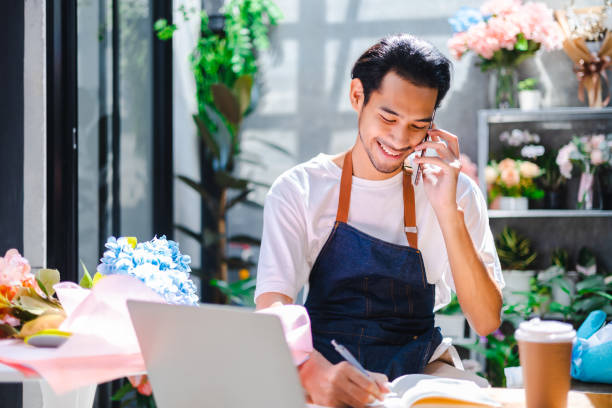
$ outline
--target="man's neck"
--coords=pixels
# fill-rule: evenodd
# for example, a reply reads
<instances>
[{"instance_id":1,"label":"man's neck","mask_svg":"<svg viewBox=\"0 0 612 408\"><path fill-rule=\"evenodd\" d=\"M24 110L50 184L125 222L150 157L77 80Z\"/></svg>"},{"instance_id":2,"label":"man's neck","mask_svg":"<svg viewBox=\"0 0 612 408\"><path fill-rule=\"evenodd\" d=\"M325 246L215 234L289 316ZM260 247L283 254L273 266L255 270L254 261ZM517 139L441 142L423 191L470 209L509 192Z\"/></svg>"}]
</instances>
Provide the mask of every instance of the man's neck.
<instances>
[{"instance_id":1,"label":"man's neck","mask_svg":"<svg viewBox=\"0 0 612 408\"><path fill-rule=\"evenodd\" d=\"M359 178L371 180L384 180L392 177L398 174L402 169L402 165L398 169L391 173L384 173L377 170L372 163L359 138L352 149L353 175Z\"/></svg>"}]
</instances>

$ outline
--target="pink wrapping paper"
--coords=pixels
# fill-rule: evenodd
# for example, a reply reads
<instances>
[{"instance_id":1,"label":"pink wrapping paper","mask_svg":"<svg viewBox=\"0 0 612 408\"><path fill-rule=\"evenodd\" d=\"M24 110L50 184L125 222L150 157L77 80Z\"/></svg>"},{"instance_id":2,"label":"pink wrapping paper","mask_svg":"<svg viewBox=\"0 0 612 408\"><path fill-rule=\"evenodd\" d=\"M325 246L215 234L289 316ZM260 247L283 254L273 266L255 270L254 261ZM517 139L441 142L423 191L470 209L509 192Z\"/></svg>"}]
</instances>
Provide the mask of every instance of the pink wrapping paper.
<instances>
[{"instance_id":1,"label":"pink wrapping paper","mask_svg":"<svg viewBox=\"0 0 612 408\"><path fill-rule=\"evenodd\" d=\"M18 340L10 340L0 341L0 362L17 368L25 375L31 377L35 371L46 380L57 394L62 394L82 386L108 381L126 376L145 372L145 367L126 305L126 300L131 299L158 302L163 302L162 298L137 279L128 276L114 275L100 280L92 290L84 289L75 284L64 282L54 286L68 316L59 329L74 333L63 345L55 349L38 348L27 345Z\"/></svg>"},{"instance_id":2,"label":"pink wrapping paper","mask_svg":"<svg viewBox=\"0 0 612 408\"><path fill-rule=\"evenodd\" d=\"M0 362L17 369L29 378L41 376L46 380L57 394L62 394L83 386L104 382L132 375L145 373L146 369L125 301L131 299L164 303L163 299L140 281L132 277L121 275L112 275L100 280L92 290L84 289L72 282L63 282L53 286L68 316L59 328L74 334L59 348L39 348L27 345L20 340L0 340ZM298 365L305 361L313 350L310 322L306 309L295 304L261 310L259 313L273 314L279 317L295 364Z\"/></svg>"},{"instance_id":3,"label":"pink wrapping paper","mask_svg":"<svg viewBox=\"0 0 612 408\"><path fill-rule=\"evenodd\" d=\"M285 306L273 307L260 310L256 313L262 313L275 315L280 318L286 340L292 355L294 364L299 365L306 361L309 355L313 350L310 320L307 311L303 306L295 305L283 305Z\"/></svg>"}]
</instances>

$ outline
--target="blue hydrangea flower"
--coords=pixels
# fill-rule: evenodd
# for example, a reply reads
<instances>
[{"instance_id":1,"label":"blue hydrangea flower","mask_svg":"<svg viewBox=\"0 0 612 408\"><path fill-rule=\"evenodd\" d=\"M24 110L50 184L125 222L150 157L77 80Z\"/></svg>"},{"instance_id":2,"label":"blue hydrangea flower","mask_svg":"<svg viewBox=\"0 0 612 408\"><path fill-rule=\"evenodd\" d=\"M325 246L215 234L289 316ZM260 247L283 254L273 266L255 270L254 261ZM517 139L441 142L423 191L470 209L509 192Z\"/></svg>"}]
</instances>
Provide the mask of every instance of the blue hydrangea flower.
<instances>
[{"instance_id":1,"label":"blue hydrangea flower","mask_svg":"<svg viewBox=\"0 0 612 408\"><path fill-rule=\"evenodd\" d=\"M471 26L479 23L485 21L485 18L482 14L479 9L470 7L462 6L457 12L454 17L448 19L448 21L452 27L453 31L456 33L467 31Z\"/></svg>"},{"instance_id":2,"label":"blue hydrangea flower","mask_svg":"<svg viewBox=\"0 0 612 408\"><path fill-rule=\"evenodd\" d=\"M110 236L105 245L106 249L96 270L102 275L121 274L133 276L139 279L154 291L162 296L168 303L177 304L197 305L199 300L196 291L195 285L189 276L191 270L189 266L191 258L180 253L178 243L167 240L165 236L155 237L150 241L139 243L133 249L125 237L117 238Z\"/></svg>"}]
</instances>

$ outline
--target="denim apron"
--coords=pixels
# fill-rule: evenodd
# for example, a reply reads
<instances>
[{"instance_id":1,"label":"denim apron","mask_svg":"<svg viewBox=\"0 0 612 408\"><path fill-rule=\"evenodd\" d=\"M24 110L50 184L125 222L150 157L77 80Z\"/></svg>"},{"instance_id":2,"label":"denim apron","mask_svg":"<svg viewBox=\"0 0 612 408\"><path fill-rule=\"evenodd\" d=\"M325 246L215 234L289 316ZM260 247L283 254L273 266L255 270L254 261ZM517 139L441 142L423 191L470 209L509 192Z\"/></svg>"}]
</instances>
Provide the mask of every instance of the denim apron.
<instances>
[{"instance_id":1,"label":"denim apron","mask_svg":"<svg viewBox=\"0 0 612 408\"><path fill-rule=\"evenodd\" d=\"M405 374L421 373L442 339L439 328L434 327L434 286L427 282L422 256L417 247L417 236L413 189L410 174L403 170L404 227L410 246L392 244L363 233L347 224L352 180L352 156L350 150L345 157L342 173L337 218L331 233L319 254L310 273L308 298L305 304L311 320L314 348L322 353L333 365L343 360L330 343L333 339L347 347L366 369L386 374L390 380Z\"/></svg>"}]
</instances>

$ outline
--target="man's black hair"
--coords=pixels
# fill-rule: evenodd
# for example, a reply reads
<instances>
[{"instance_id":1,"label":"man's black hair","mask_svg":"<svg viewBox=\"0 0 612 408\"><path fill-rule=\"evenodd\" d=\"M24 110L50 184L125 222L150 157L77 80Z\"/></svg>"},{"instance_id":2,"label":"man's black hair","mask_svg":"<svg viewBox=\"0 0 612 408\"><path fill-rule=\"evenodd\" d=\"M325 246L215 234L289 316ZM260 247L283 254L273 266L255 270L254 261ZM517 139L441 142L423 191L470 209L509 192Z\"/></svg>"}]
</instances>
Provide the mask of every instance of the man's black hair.
<instances>
[{"instance_id":1,"label":"man's black hair","mask_svg":"<svg viewBox=\"0 0 612 408\"><path fill-rule=\"evenodd\" d=\"M364 106L368 102L371 92L379 89L383 78L388 72L393 72L417 86L421 86L438 89L436 104L436 109L450 88L450 77L451 63L438 49L428 42L408 34L398 34L384 38L364 52L352 67L352 78L359 78L363 84L364 94Z\"/></svg>"}]
</instances>

